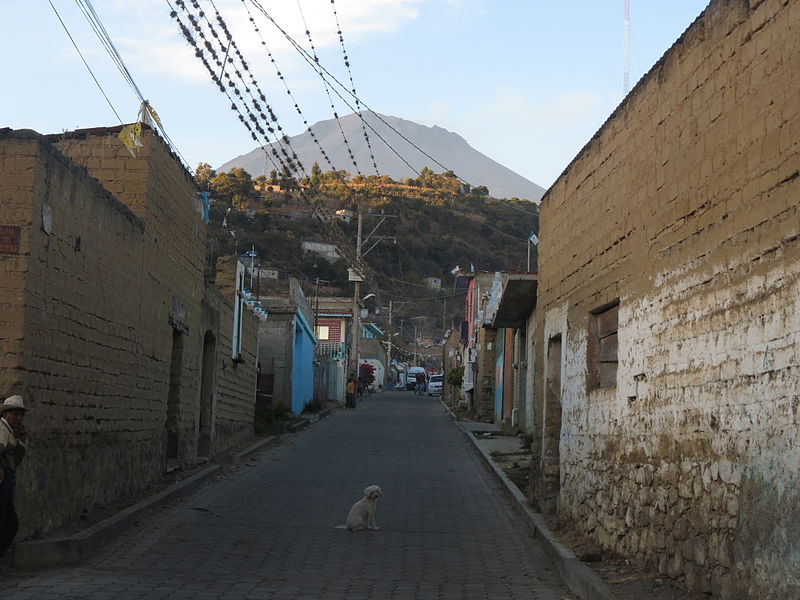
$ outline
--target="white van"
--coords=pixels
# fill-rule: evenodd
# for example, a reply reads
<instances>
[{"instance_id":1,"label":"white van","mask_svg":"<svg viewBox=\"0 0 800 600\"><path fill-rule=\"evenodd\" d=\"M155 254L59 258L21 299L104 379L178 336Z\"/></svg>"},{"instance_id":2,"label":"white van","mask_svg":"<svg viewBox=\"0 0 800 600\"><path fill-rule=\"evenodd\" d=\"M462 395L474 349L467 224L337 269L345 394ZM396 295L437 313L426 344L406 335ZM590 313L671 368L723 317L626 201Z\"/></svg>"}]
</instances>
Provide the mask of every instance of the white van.
<instances>
[{"instance_id":1,"label":"white van","mask_svg":"<svg viewBox=\"0 0 800 600\"><path fill-rule=\"evenodd\" d=\"M431 375L428 383L427 392L428 396L436 396L441 395L442 391L443 381L443 374L434 374L436 375Z\"/></svg>"}]
</instances>

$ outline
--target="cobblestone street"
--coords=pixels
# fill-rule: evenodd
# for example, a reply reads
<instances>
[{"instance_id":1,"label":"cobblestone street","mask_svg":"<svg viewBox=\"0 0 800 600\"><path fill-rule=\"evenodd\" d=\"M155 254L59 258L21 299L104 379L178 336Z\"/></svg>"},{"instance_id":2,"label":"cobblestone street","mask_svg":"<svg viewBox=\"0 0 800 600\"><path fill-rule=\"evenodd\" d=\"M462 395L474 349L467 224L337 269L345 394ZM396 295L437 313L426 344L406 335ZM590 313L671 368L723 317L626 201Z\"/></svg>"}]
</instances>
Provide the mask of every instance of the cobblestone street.
<instances>
[{"instance_id":1,"label":"cobblestone street","mask_svg":"<svg viewBox=\"0 0 800 600\"><path fill-rule=\"evenodd\" d=\"M354 411L340 410L260 455L256 461L204 486L174 506L148 518L81 566L26 574L0 591L3 600L148 598L193 599L522 599L557 600L571 597L539 545L513 515L509 501L436 399L416 396L408 392L391 392L371 396ZM337 528L368 484L382 485L377 518L381 531L348 532Z\"/></svg>"}]
</instances>

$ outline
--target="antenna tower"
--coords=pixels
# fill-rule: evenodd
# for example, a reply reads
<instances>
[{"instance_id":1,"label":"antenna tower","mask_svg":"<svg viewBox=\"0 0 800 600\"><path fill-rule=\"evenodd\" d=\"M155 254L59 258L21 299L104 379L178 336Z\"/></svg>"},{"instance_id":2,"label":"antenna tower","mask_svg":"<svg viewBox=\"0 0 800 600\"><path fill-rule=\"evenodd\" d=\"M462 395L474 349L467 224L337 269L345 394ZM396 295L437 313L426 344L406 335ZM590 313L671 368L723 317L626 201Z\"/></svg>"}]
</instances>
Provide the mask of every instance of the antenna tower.
<instances>
[{"instance_id":1,"label":"antenna tower","mask_svg":"<svg viewBox=\"0 0 800 600\"><path fill-rule=\"evenodd\" d=\"M630 45L630 0L624 0L624 81L623 85L624 89L624 95L628 95L629 89Z\"/></svg>"}]
</instances>

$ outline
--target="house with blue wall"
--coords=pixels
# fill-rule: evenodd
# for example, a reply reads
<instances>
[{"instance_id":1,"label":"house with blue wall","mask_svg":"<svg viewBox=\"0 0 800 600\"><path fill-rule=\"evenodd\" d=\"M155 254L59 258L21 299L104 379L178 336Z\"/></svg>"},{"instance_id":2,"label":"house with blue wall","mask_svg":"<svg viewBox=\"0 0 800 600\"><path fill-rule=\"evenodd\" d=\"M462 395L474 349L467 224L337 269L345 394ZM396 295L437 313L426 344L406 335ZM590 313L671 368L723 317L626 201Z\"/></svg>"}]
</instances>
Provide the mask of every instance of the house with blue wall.
<instances>
[{"instance_id":1,"label":"house with blue wall","mask_svg":"<svg viewBox=\"0 0 800 600\"><path fill-rule=\"evenodd\" d=\"M313 312L297 279L270 281L267 288L260 293L258 300L267 310L268 318L260 323L259 334L259 380L271 382L271 396L273 404L282 404L296 414L301 413L307 404L314 400L314 372L315 350L317 343L313 325L314 319Z\"/></svg>"}]
</instances>

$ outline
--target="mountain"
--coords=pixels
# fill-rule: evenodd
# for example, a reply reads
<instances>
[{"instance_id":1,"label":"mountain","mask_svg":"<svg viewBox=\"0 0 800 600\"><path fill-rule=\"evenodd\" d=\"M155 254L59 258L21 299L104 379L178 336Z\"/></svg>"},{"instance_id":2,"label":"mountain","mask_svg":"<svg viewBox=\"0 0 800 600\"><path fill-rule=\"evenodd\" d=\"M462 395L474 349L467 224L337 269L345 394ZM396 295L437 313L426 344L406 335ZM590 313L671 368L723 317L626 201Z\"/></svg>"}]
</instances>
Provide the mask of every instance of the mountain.
<instances>
[{"instance_id":1,"label":"mountain","mask_svg":"<svg viewBox=\"0 0 800 600\"><path fill-rule=\"evenodd\" d=\"M372 128L367 127L372 152L380 173L398 181L415 176L424 166L437 173L450 169L473 186L485 186L493 197L504 198L516 197L537 202L546 190L475 150L460 136L437 126L427 127L405 119L364 112L362 117ZM310 127L335 168L356 174L356 170L350 158L342 134L342 130L362 174L375 174L359 116L352 114L342 117L318 122ZM290 143L308 173L316 161L324 172L332 169L322 155L309 130L302 134L290 137ZM246 154L238 156L217 168L218 173L235 167L244 168L251 176L266 175L275 168L259 147ZM445 165L437 165L432 158ZM419 148L431 157L425 156ZM415 169L410 168L403 159Z\"/></svg>"}]
</instances>

